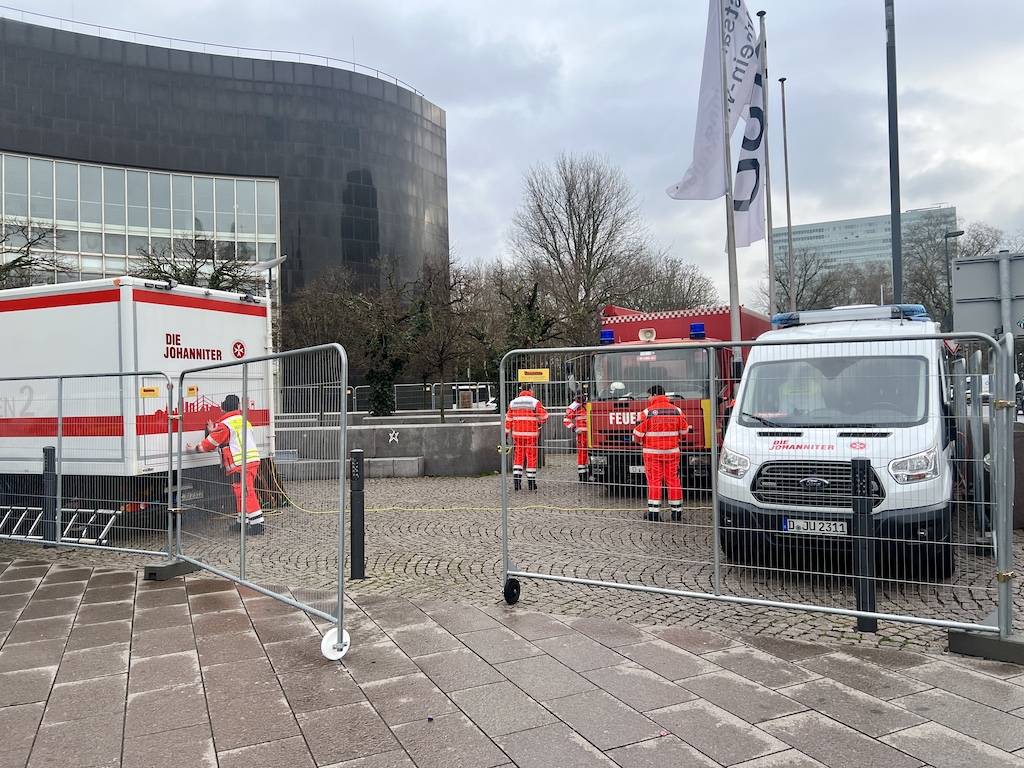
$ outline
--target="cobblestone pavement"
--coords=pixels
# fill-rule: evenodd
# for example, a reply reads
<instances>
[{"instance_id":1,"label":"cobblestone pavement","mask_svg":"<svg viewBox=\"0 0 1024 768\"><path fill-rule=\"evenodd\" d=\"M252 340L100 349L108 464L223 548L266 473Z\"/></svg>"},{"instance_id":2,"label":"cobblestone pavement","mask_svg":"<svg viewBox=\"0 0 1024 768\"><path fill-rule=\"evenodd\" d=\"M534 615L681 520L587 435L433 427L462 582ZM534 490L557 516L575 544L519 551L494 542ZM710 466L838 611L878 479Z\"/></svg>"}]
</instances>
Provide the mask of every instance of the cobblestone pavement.
<instances>
[{"instance_id":1,"label":"cobblestone pavement","mask_svg":"<svg viewBox=\"0 0 1024 768\"><path fill-rule=\"evenodd\" d=\"M848 575L804 576L787 567L739 568L724 561L716 590L709 497L688 498L683 522L650 523L641 520L645 500L612 494L597 486L561 480L572 475L572 467L554 462L541 470L539 492L509 493L508 544L513 570L614 583L848 609L855 607L853 583ZM482 607L503 605L501 481L497 476L469 478L369 479L365 491L365 579L346 579L345 590L354 596L386 595L450 600ZM761 636L866 646L941 651L947 646L945 628L882 620L876 633L857 631L854 617L522 577L521 608L570 617L614 618L635 624L701 628L742 636ZM246 579L274 589L283 587L323 611L336 604L337 484L308 482L287 485L292 504L269 515L268 536L247 538ZM963 523L956 575L949 582L937 584L879 581L877 612L968 622L983 621L995 608L994 558L971 547L970 525ZM185 514L183 552L230 573L239 573L238 540L223 517L194 513ZM33 545L3 544L13 556L137 568L155 557L108 550L42 549ZM165 534L134 536L132 547L162 551ZM1024 631L1024 599L1018 578L1014 594L1015 632ZM1013 542L1018 564L1024 561L1024 532L1017 531Z\"/></svg>"}]
</instances>

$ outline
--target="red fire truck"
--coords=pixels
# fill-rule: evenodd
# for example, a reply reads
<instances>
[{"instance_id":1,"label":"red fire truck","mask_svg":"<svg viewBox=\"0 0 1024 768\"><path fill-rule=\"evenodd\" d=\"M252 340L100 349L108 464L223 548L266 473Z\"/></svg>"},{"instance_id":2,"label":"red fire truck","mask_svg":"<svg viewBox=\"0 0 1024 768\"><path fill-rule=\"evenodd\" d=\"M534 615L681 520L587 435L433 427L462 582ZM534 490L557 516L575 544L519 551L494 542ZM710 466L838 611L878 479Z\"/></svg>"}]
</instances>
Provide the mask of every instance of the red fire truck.
<instances>
[{"instance_id":1,"label":"red fire truck","mask_svg":"<svg viewBox=\"0 0 1024 768\"><path fill-rule=\"evenodd\" d=\"M595 352L589 362L591 372L588 395L590 473L595 481L621 487L646 484L641 449L632 438L632 431L648 400L647 389L655 383L664 387L671 401L681 408L691 428L682 445L681 471L685 487L706 487L710 484L712 438L722 443L723 417L739 380L734 378L734 351L727 348L712 350L701 344L731 338L730 307L724 306L654 312L644 312L608 305L602 312L601 351ZM751 340L772 327L767 317L740 306L741 340ZM710 391L710 355L715 354L716 392Z\"/></svg>"}]
</instances>

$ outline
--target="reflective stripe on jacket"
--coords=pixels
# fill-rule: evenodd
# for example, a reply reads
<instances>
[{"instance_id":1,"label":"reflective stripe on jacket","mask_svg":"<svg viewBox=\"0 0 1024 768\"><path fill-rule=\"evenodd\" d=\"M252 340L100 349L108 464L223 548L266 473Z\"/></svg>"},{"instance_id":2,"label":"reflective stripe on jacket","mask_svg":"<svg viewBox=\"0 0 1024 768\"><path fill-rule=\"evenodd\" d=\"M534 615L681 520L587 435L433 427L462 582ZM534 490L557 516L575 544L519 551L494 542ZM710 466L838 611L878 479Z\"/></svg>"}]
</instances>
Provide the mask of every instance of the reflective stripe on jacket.
<instances>
[{"instance_id":1,"label":"reflective stripe on jacket","mask_svg":"<svg viewBox=\"0 0 1024 768\"><path fill-rule=\"evenodd\" d=\"M563 423L566 428L572 429L577 433L585 432L587 428L587 416L585 404L574 400L567 408L563 419Z\"/></svg>"},{"instance_id":2,"label":"reflective stripe on jacket","mask_svg":"<svg viewBox=\"0 0 1024 768\"><path fill-rule=\"evenodd\" d=\"M671 404L666 396L658 395L651 399L648 406L640 415L640 419L633 432L633 438L643 446L643 453L647 455L666 455L680 452L679 444L688 427L688 423L679 408Z\"/></svg>"},{"instance_id":3,"label":"reflective stripe on jacket","mask_svg":"<svg viewBox=\"0 0 1024 768\"><path fill-rule=\"evenodd\" d=\"M260 458L256 441L251 424L243 420L240 411L233 411L223 415L208 436L196 447L199 452L213 451L219 446L226 448L223 452L225 467L228 472L238 471L242 463L242 435L244 429L246 450L245 459L246 464L258 462Z\"/></svg>"},{"instance_id":4,"label":"reflective stripe on jacket","mask_svg":"<svg viewBox=\"0 0 1024 768\"><path fill-rule=\"evenodd\" d=\"M535 439L539 436L540 427L548 418L548 414L542 403L529 392L523 391L509 403L505 418L505 432L512 435L513 439Z\"/></svg>"}]
</instances>

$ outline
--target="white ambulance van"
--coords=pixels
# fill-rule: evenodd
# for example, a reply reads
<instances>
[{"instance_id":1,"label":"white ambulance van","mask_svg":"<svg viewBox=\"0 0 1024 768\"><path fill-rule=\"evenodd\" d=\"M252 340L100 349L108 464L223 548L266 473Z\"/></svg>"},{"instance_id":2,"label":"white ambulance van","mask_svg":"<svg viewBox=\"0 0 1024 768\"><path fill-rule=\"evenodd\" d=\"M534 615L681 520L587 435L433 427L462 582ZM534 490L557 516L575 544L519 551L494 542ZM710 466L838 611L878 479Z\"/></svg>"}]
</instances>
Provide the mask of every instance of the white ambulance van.
<instances>
[{"instance_id":1,"label":"white ambulance van","mask_svg":"<svg viewBox=\"0 0 1024 768\"><path fill-rule=\"evenodd\" d=\"M796 554L797 561L811 567L822 558L852 550L853 514L851 463L856 457L870 460L869 492L876 550L883 567L903 574L911 569L948 577L955 567L951 539L951 504L954 479L955 423L951 414L949 379L938 324L930 321L921 305L847 307L780 314L772 319L777 328L761 335L758 340L777 342L751 348L721 452L718 479L718 515L722 548L727 558L744 563Z\"/></svg>"}]
</instances>

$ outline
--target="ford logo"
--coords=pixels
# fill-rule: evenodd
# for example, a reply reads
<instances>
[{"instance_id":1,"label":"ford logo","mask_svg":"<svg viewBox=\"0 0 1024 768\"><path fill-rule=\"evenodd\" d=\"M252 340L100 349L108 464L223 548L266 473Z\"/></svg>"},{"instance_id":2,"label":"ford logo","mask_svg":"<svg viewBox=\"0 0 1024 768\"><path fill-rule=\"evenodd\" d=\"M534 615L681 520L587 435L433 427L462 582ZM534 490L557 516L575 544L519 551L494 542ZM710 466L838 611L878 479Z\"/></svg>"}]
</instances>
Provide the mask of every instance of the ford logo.
<instances>
[{"instance_id":1,"label":"ford logo","mask_svg":"<svg viewBox=\"0 0 1024 768\"><path fill-rule=\"evenodd\" d=\"M819 490L824 489L830 486L829 481L823 478L817 477L808 477L800 480L798 485L807 490Z\"/></svg>"}]
</instances>

